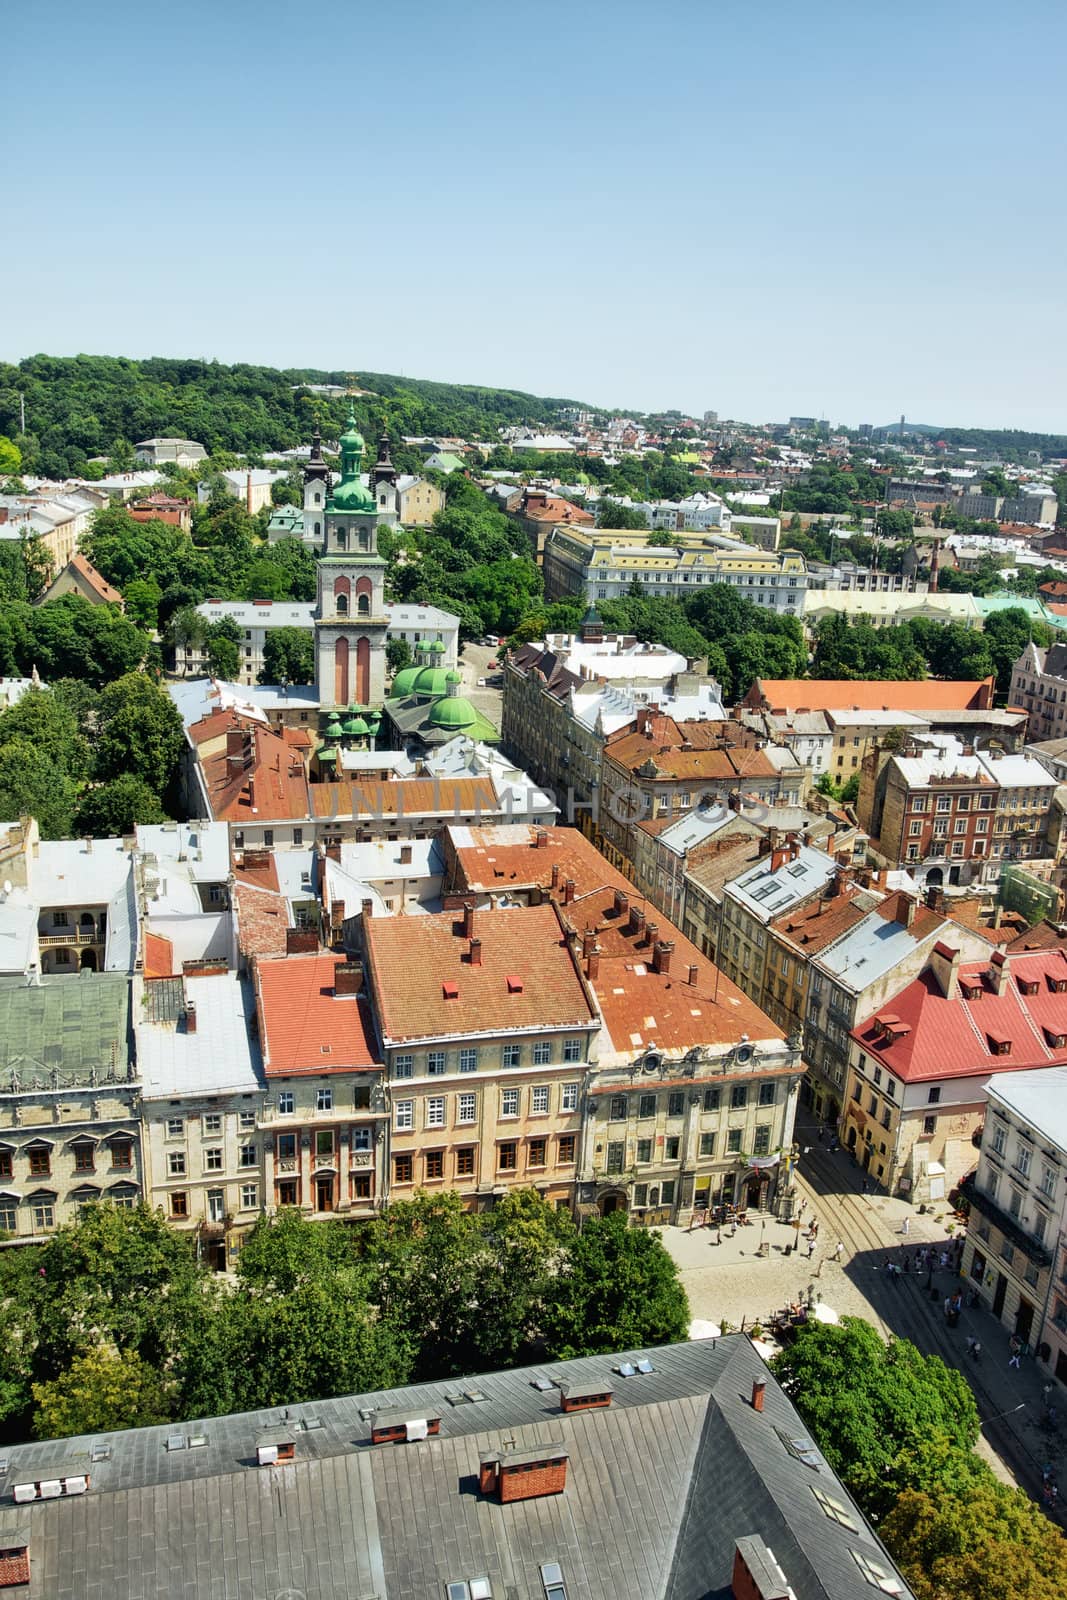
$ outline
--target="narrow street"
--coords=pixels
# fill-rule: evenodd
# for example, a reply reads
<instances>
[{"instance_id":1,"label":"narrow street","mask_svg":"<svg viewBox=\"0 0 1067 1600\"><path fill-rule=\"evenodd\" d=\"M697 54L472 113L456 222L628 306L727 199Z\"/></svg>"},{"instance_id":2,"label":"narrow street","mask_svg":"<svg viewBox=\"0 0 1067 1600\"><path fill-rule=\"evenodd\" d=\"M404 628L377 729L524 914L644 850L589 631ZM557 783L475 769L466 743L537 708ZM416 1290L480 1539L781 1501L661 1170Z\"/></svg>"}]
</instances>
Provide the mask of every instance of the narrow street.
<instances>
[{"instance_id":1,"label":"narrow street","mask_svg":"<svg viewBox=\"0 0 1067 1600\"><path fill-rule=\"evenodd\" d=\"M838 1314L865 1316L886 1336L906 1337L925 1353L937 1355L968 1378L982 1419L980 1451L1002 1480L1021 1485L1040 1503L1043 1467L1048 1465L1067 1490L1066 1397L1058 1382L1049 1398L1061 1413L1058 1427L1043 1426L1043 1386L1049 1379L1030 1357L1017 1370L1009 1367L1009 1331L986 1310L965 1307L955 1328L949 1326L943 1310L945 1297L968 1284L956 1274L946 1223L951 1217L946 1203L921 1216L915 1207L879 1192L863 1193L864 1175L841 1149L833 1155L812 1128L800 1124L796 1135L803 1151L797 1182L804 1203L800 1250L785 1254L797 1238L793 1227L773 1219L723 1235L716 1245L714 1230L663 1230L664 1241L678 1264L695 1318L746 1326L808 1293ZM950 1267L890 1274L885 1269L889 1260L914 1267L916 1250L925 1245L949 1251ZM813 1216L819 1223L817 1249L809 1259L802 1241ZM968 1335L981 1341L981 1358L977 1363L968 1355ZM766 1258L757 1254L762 1239L770 1246ZM834 1258L838 1241L844 1246L839 1264Z\"/></svg>"}]
</instances>

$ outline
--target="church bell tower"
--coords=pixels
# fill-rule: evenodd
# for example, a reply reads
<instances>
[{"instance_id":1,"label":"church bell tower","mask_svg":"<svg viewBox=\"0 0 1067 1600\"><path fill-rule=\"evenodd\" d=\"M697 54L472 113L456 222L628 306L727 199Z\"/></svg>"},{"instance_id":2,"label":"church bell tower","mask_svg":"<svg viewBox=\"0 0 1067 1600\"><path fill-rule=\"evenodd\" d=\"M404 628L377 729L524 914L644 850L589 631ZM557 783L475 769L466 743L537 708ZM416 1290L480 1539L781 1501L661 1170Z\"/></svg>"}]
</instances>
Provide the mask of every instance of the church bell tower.
<instances>
[{"instance_id":1,"label":"church bell tower","mask_svg":"<svg viewBox=\"0 0 1067 1600\"><path fill-rule=\"evenodd\" d=\"M317 603L314 624L316 655L316 677L320 709L372 708L383 703L385 684L385 647L388 622L384 599L385 560L377 550L378 511L374 494L362 481L361 472L364 444L352 413L340 441L341 477L323 505L323 546L317 565Z\"/></svg>"}]
</instances>

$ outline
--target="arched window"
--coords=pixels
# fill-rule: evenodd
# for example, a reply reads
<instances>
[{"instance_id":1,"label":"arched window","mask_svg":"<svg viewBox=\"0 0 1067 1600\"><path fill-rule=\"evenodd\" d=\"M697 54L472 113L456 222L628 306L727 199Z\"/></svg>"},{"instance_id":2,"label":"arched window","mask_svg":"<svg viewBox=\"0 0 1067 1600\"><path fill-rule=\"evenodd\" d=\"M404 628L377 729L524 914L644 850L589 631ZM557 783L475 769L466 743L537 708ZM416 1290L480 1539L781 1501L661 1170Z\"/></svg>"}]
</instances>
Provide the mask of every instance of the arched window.
<instances>
[{"instance_id":1,"label":"arched window","mask_svg":"<svg viewBox=\"0 0 1067 1600\"><path fill-rule=\"evenodd\" d=\"M357 596L357 610L359 615L367 617L370 613L370 600L368 595L362 593Z\"/></svg>"},{"instance_id":2,"label":"arched window","mask_svg":"<svg viewBox=\"0 0 1067 1600\"><path fill-rule=\"evenodd\" d=\"M344 550L348 549L348 540L347 531L343 529L337 529L337 540L338 548Z\"/></svg>"},{"instance_id":3,"label":"arched window","mask_svg":"<svg viewBox=\"0 0 1067 1600\"><path fill-rule=\"evenodd\" d=\"M321 524L317 520L314 524L314 536L317 538L321 536Z\"/></svg>"},{"instance_id":4,"label":"arched window","mask_svg":"<svg viewBox=\"0 0 1067 1600\"><path fill-rule=\"evenodd\" d=\"M314 494L314 503L317 507L321 502L321 495L317 490Z\"/></svg>"},{"instance_id":5,"label":"arched window","mask_svg":"<svg viewBox=\"0 0 1067 1600\"><path fill-rule=\"evenodd\" d=\"M351 586L350 579L343 575L337 577L334 583L335 612L340 616L347 617L349 613Z\"/></svg>"},{"instance_id":6,"label":"arched window","mask_svg":"<svg viewBox=\"0 0 1067 1600\"><path fill-rule=\"evenodd\" d=\"M335 598L336 611L339 616L348 617L349 598L346 593L339 593Z\"/></svg>"}]
</instances>

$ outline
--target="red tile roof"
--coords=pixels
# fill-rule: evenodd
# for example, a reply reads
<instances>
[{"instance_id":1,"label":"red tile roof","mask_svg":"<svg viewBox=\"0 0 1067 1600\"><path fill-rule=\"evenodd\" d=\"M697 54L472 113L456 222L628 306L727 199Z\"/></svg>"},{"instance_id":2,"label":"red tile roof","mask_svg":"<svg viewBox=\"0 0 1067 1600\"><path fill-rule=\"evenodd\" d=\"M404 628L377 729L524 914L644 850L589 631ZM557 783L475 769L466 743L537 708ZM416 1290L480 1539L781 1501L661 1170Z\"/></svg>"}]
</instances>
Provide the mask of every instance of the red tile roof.
<instances>
[{"instance_id":1,"label":"red tile roof","mask_svg":"<svg viewBox=\"0 0 1067 1600\"><path fill-rule=\"evenodd\" d=\"M266 1076L270 1078L306 1073L315 1074L373 1068L379 1059L369 1007L362 996L335 996L334 971L345 959L329 952L304 955L290 955L284 960L257 960L255 967L258 1023Z\"/></svg>"},{"instance_id":2,"label":"red tile roof","mask_svg":"<svg viewBox=\"0 0 1067 1600\"><path fill-rule=\"evenodd\" d=\"M306 818L309 813L307 772L294 740L229 711L212 714L190 728L189 736L198 747L233 730L242 730L248 741L248 760L230 758L225 743L209 755L201 754L201 765L214 819L247 824Z\"/></svg>"},{"instance_id":3,"label":"red tile roof","mask_svg":"<svg viewBox=\"0 0 1067 1600\"><path fill-rule=\"evenodd\" d=\"M757 679L743 701L748 705L764 705L773 710L871 710L908 711L984 709L992 705L994 678L980 680L954 681L936 679L896 682L877 680L783 680Z\"/></svg>"},{"instance_id":4,"label":"red tile roof","mask_svg":"<svg viewBox=\"0 0 1067 1600\"><path fill-rule=\"evenodd\" d=\"M470 779L414 778L368 783L319 783L311 786L310 792L315 818L343 818L439 815L449 818L463 818L483 810L495 815L501 808L492 779L484 776Z\"/></svg>"},{"instance_id":5,"label":"red tile roof","mask_svg":"<svg viewBox=\"0 0 1067 1600\"><path fill-rule=\"evenodd\" d=\"M523 824L469 830L472 843L456 848L452 830L445 830L445 854L450 863L444 887L446 893L487 892L536 885L559 902L565 901L565 882L574 880L574 901L559 906L560 913L580 936L588 928L595 929L600 958L598 974L590 981L615 1050L626 1054L653 1043L664 1050L739 1043L743 1034L752 1039L781 1039L782 1031L614 868L579 831L565 826L544 830L548 846L539 849L533 842L542 830ZM674 944L668 973L653 971L653 951L644 932L630 931L628 909L621 917L615 910L615 892L624 893L658 929L658 940ZM757 849L757 841L739 841L739 846ZM689 967L696 968L695 983L689 983ZM551 886L554 866L558 885Z\"/></svg>"},{"instance_id":6,"label":"red tile roof","mask_svg":"<svg viewBox=\"0 0 1067 1600\"><path fill-rule=\"evenodd\" d=\"M870 912L870 897L857 886L850 884L832 898L819 897L813 901L772 921L771 928L803 952L805 959L815 955L863 920Z\"/></svg>"},{"instance_id":7,"label":"red tile roof","mask_svg":"<svg viewBox=\"0 0 1067 1600\"><path fill-rule=\"evenodd\" d=\"M1067 1064L1067 1048L1058 1048L1051 1040L1067 1033L1067 993L1056 993L1052 986L1055 981L1067 982L1067 954L1058 949L1026 955L992 956L1007 974L1002 994L995 993L990 964L970 963L960 966L954 994L946 999L930 968L856 1027L852 1036L868 1054L904 1082L986 1075L995 1072ZM891 1040L884 1037L878 1019L895 1019L901 1034ZM1020 985L1037 983L1037 994L1024 995ZM997 1041L1011 1045L1002 1053L994 1048ZM967 998L968 987L977 991L978 998Z\"/></svg>"},{"instance_id":8,"label":"red tile roof","mask_svg":"<svg viewBox=\"0 0 1067 1600\"><path fill-rule=\"evenodd\" d=\"M392 1042L446 1036L506 1033L510 1031L588 1026L595 1019L554 907L546 905L475 913L474 936L481 940L480 964L472 964L469 940L462 935L463 913L372 920L364 926L369 979L384 1037ZM449 982L457 987L454 999L444 993Z\"/></svg>"},{"instance_id":9,"label":"red tile roof","mask_svg":"<svg viewBox=\"0 0 1067 1600\"><path fill-rule=\"evenodd\" d=\"M764 753L756 736L735 722L679 721L658 713L649 718L645 730L622 729L605 741L605 756L624 768L634 771L650 758L663 775L695 782L778 776L778 770Z\"/></svg>"},{"instance_id":10,"label":"red tile roof","mask_svg":"<svg viewBox=\"0 0 1067 1600\"><path fill-rule=\"evenodd\" d=\"M122 594L107 582L82 553L74 553L68 564L81 578L84 583L98 595L101 600L109 603L122 604Z\"/></svg>"},{"instance_id":11,"label":"red tile roof","mask_svg":"<svg viewBox=\"0 0 1067 1600\"><path fill-rule=\"evenodd\" d=\"M247 957L258 956L283 956L286 952L286 933L289 926L289 904L284 896L237 882L235 888L239 950Z\"/></svg>"}]
</instances>

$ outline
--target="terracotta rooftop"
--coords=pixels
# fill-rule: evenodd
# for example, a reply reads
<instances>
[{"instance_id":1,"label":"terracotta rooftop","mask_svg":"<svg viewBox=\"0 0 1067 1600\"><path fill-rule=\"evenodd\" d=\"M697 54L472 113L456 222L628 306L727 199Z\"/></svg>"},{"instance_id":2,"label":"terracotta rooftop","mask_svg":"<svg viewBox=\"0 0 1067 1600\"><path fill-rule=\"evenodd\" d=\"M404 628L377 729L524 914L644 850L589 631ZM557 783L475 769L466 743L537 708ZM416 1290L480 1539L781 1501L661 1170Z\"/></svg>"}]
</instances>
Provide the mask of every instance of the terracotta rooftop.
<instances>
[{"instance_id":1,"label":"terracotta rooftop","mask_svg":"<svg viewBox=\"0 0 1067 1600\"><path fill-rule=\"evenodd\" d=\"M144 949L143 974L146 979L175 976L173 943L171 939L146 930Z\"/></svg>"},{"instance_id":2,"label":"terracotta rooftop","mask_svg":"<svg viewBox=\"0 0 1067 1600\"><path fill-rule=\"evenodd\" d=\"M107 582L95 567L80 553L74 553L68 564L101 599L109 603L122 604L122 594Z\"/></svg>"},{"instance_id":3,"label":"terracotta rooftop","mask_svg":"<svg viewBox=\"0 0 1067 1600\"><path fill-rule=\"evenodd\" d=\"M980 680L954 681L935 679L895 682L879 680L781 680L757 679L745 697L745 704L765 707L772 710L881 710L922 712L926 710L981 709L992 706L994 678Z\"/></svg>"},{"instance_id":4,"label":"terracotta rooftop","mask_svg":"<svg viewBox=\"0 0 1067 1600\"><path fill-rule=\"evenodd\" d=\"M650 759L666 777L704 781L775 777L779 771L760 747L755 736L735 722L677 722L669 716L653 715L644 728L621 730L607 740L604 749L606 758L631 771Z\"/></svg>"},{"instance_id":5,"label":"terracotta rooftop","mask_svg":"<svg viewBox=\"0 0 1067 1600\"><path fill-rule=\"evenodd\" d=\"M1067 931L1046 919L1018 934L1009 945L1007 953L1011 955L1034 951L1057 950L1067 952Z\"/></svg>"},{"instance_id":6,"label":"terracotta rooftop","mask_svg":"<svg viewBox=\"0 0 1067 1600\"><path fill-rule=\"evenodd\" d=\"M238 881L234 890L237 915L239 949L247 957L259 956L263 957L284 956L286 952L286 935L289 924L289 903L283 895L247 885Z\"/></svg>"},{"instance_id":7,"label":"terracotta rooftop","mask_svg":"<svg viewBox=\"0 0 1067 1600\"><path fill-rule=\"evenodd\" d=\"M276 893L280 893L281 886L278 877L275 858L273 851L245 851L234 858L233 867L235 878L238 884L244 884Z\"/></svg>"},{"instance_id":8,"label":"terracotta rooftop","mask_svg":"<svg viewBox=\"0 0 1067 1600\"><path fill-rule=\"evenodd\" d=\"M310 793L315 817L320 819L341 818L413 816L437 816L459 818L485 811L495 815L501 808L493 782L488 776L474 778L413 778L369 783L319 783L311 786Z\"/></svg>"},{"instance_id":9,"label":"terracotta rooftop","mask_svg":"<svg viewBox=\"0 0 1067 1600\"><path fill-rule=\"evenodd\" d=\"M951 997L946 999L931 967L856 1027L852 1036L866 1052L904 1082L975 1076L1004 1071L1067 1064L1067 1046L1057 1047L1054 1039L1067 1035L1067 995L1052 988L1056 981L1067 983L1067 954L1058 950L994 957L995 961L1007 960L1003 994L996 994L989 963L961 964ZM878 1016L894 1020L892 1041L883 1036ZM935 947L943 959L954 954L947 946ZM1022 986L1037 985L1036 994L1025 994Z\"/></svg>"},{"instance_id":10,"label":"terracotta rooftop","mask_svg":"<svg viewBox=\"0 0 1067 1600\"><path fill-rule=\"evenodd\" d=\"M537 848L538 828L518 824L480 829L446 829L444 844L447 863L445 893L475 893L536 884L556 899L561 915L580 937L588 929L595 930L600 955L598 972L588 981L597 998L614 1050L627 1054L652 1043L663 1049L685 1050L694 1046L738 1043L743 1033L752 1038L781 1038L783 1033L731 982L717 971L710 961L576 830L565 826L546 830L547 846ZM656 924L658 941L673 943L668 972L654 971L654 949L647 941L647 924ZM630 929L628 909L621 914L615 909L617 892L644 913L646 929ZM736 855L756 859L758 839L739 840ZM573 899L568 904L565 883L573 880ZM735 851L726 851L713 862L735 858ZM483 922L499 913L477 912ZM552 888L553 867L558 868L556 889ZM689 967L695 967L695 983L689 983Z\"/></svg>"},{"instance_id":11,"label":"terracotta rooftop","mask_svg":"<svg viewBox=\"0 0 1067 1600\"><path fill-rule=\"evenodd\" d=\"M214 820L254 824L307 817L309 803L306 770L295 740L229 712L214 713L189 729L190 736L198 748L223 736L225 741L213 752L201 754L201 765ZM236 751L227 750L232 741Z\"/></svg>"},{"instance_id":12,"label":"terracotta rooftop","mask_svg":"<svg viewBox=\"0 0 1067 1600\"><path fill-rule=\"evenodd\" d=\"M271 1078L305 1073L317 1074L373 1067L379 1062L369 1005L363 996L335 995L335 970L345 959L327 951L304 955L294 954L283 960L257 960L255 968L258 1023L266 1077Z\"/></svg>"},{"instance_id":13,"label":"terracotta rooftop","mask_svg":"<svg viewBox=\"0 0 1067 1600\"><path fill-rule=\"evenodd\" d=\"M832 897L821 896L794 911L785 913L769 925L776 933L785 937L807 957L818 953L861 921L872 908L870 893L848 883Z\"/></svg>"},{"instance_id":14,"label":"terracotta rooftop","mask_svg":"<svg viewBox=\"0 0 1067 1600\"><path fill-rule=\"evenodd\" d=\"M472 960L471 941L463 935L463 912L408 918L373 919L364 924L368 977L384 1038L392 1042L438 1037L505 1033L513 1031L587 1026L595 1019L555 910L550 904L523 908L476 911L473 936L481 941L478 961Z\"/></svg>"}]
</instances>

